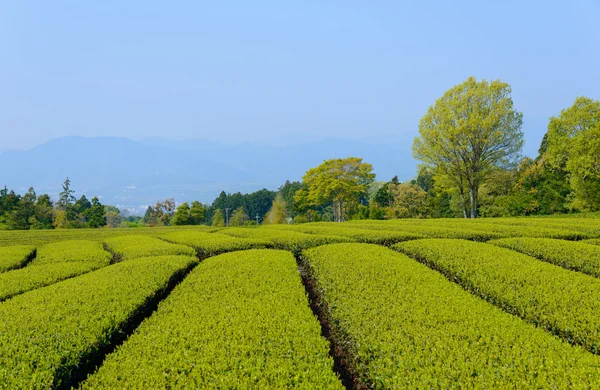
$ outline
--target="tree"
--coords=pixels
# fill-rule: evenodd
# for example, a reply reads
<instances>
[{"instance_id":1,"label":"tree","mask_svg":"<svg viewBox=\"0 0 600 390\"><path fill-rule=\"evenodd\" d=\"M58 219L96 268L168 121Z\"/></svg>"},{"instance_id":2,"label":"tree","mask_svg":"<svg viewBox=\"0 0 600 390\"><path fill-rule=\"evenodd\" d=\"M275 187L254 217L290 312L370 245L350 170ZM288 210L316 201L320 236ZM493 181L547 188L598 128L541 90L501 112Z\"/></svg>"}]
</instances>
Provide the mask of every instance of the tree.
<instances>
[{"instance_id":1,"label":"tree","mask_svg":"<svg viewBox=\"0 0 600 390\"><path fill-rule=\"evenodd\" d=\"M106 225L112 228L116 228L120 226L123 222L125 217L122 215L127 213L126 209L122 211L116 207L112 206L104 206L105 211ZM131 217L133 218L132 222L136 221L137 222L136 218L140 217Z\"/></svg>"},{"instance_id":2,"label":"tree","mask_svg":"<svg viewBox=\"0 0 600 390\"><path fill-rule=\"evenodd\" d=\"M287 203L282 196L279 192L273 201L271 208L266 215L263 222L270 224L280 224L287 223L288 213Z\"/></svg>"},{"instance_id":3,"label":"tree","mask_svg":"<svg viewBox=\"0 0 600 390\"><path fill-rule=\"evenodd\" d=\"M28 192L20 199L16 206L7 214L6 223L7 227L12 230L28 230L30 227L30 220L35 214L35 204L37 196L33 188L29 188Z\"/></svg>"},{"instance_id":4,"label":"tree","mask_svg":"<svg viewBox=\"0 0 600 390\"><path fill-rule=\"evenodd\" d=\"M74 207L75 212L79 213L80 214L84 214L86 210L87 210L92 207L92 205L85 195L83 195L75 202Z\"/></svg>"},{"instance_id":5,"label":"tree","mask_svg":"<svg viewBox=\"0 0 600 390\"><path fill-rule=\"evenodd\" d=\"M155 224L155 214L154 209L152 206L148 206L145 213L143 218L142 219L143 223L150 226L154 226Z\"/></svg>"},{"instance_id":6,"label":"tree","mask_svg":"<svg viewBox=\"0 0 600 390\"><path fill-rule=\"evenodd\" d=\"M600 102L584 97L578 97L572 106L562 111L558 117L552 117L548 127L546 152L544 156L550 165L556 169L563 170L568 173L570 184L574 192L574 201L573 207L577 209L595 211L600 209Z\"/></svg>"},{"instance_id":7,"label":"tree","mask_svg":"<svg viewBox=\"0 0 600 390\"><path fill-rule=\"evenodd\" d=\"M241 227L245 225L245 224L249 219L248 215L246 213L242 207L238 207L240 208L235 209L232 214L229 220L229 225L232 226L237 227Z\"/></svg>"},{"instance_id":8,"label":"tree","mask_svg":"<svg viewBox=\"0 0 600 390\"><path fill-rule=\"evenodd\" d=\"M338 222L345 220L348 210L359 203L362 196L366 196L369 186L373 181L376 175L372 173L372 166L367 163L363 163L361 158L349 157L350 158L326 160L320 165L307 171L303 178L305 189L297 191L294 200L297 202L312 206L318 206L327 203L333 204L334 220Z\"/></svg>"},{"instance_id":9,"label":"tree","mask_svg":"<svg viewBox=\"0 0 600 390\"><path fill-rule=\"evenodd\" d=\"M62 186L63 190L59 195L59 199L57 203L59 210L65 211L65 217L66 221L73 221L77 219L77 213L74 209L73 204L76 200L74 195L74 191L70 187L70 180L68 176Z\"/></svg>"},{"instance_id":10,"label":"tree","mask_svg":"<svg viewBox=\"0 0 600 390\"><path fill-rule=\"evenodd\" d=\"M104 205L102 205L97 197L93 197L90 207L83 212L85 216L87 221L87 228L96 228L103 227L107 225L107 219L105 213L106 213Z\"/></svg>"},{"instance_id":11,"label":"tree","mask_svg":"<svg viewBox=\"0 0 600 390\"><path fill-rule=\"evenodd\" d=\"M393 204L389 209L388 218L424 218L427 214L427 204L428 194L420 187L415 184L407 183L402 183L404 184L391 185L391 192L393 195Z\"/></svg>"},{"instance_id":12,"label":"tree","mask_svg":"<svg viewBox=\"0 0 600 390\"><path fill-rule=\"evenodd\" d=\"M183 202L177 209L171 221L172 225L192 225L192 219L190 213L190 208L188 202Z\"/></svg>"},{"instance_id":13,"label":"tree","mask_svg":"<svg viewBox=\"0 0 600 390\"><path fill-rule=\"evenodd\" d=\"M35 207L35 212L34 216L30 218L30 229L53 229L53 203L49 195L43 194L38 196Z\"/></svg>"},{"instance_id":14,"label":"tree","mask_svg":"<svg viewBox=\"0 0 600 390\"><path fill-rule=\"evenodd\" d=\"M420 137L415 138L413 146L413 154L415 158L424 162L426 166L435 167L438 174L446 177L459 192L464 217L476 218L477 214L479 188L496 168L507 166L517 161L523 144L522 121L522 114L514 109L509 85L499 81L488 82L484 80L478 82L472 77L463 83L454 87L448 91L430 107L427 113L421 120L419 126ZM467 202L471 211L467 213Z\"/></svg>"},{"instance_id":15,"label":"tree","mask_svg":"<svg viewBox=\"0 0 600 390\"><path fill-rule=\"evenodd\" d=\"M224 227L225 225L225 220L223 214L223 212L219 209L218 209L214 211L211 221L211 225L215 227Z\"/></svg>"},{"instance_id":16,"label":"tree","mask_svg":"<svg viewBox=\"0 0 600 390\"><path fill-rule=\"evenodd\" d=\"M203 204L197 201L193 201L191 204L190 211L191 225L199 225L205 223L206 219L207 209Z\"/></svg>"}]
</instances>

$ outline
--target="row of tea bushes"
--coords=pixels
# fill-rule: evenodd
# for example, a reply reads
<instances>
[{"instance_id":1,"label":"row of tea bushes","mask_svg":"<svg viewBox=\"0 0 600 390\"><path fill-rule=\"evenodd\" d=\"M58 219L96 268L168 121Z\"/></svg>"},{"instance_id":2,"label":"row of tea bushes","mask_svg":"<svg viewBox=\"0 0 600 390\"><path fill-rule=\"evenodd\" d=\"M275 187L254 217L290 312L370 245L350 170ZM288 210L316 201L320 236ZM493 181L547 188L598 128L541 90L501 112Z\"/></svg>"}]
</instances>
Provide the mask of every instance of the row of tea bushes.
<instances>
[{"instance_id":1,"label":"row of tea bushes","mask_svg":"<svg viewBox=\"0 0 600 390\"><path fill-rule=\"evenodd\" d=\"M35 257L36 251L35 246L21 245L14 246L0 247L0 273L5 272L11 270L20 268L27 264L31 259Z\"/></svg>"},{"instance_id":2,"label":"row of tea bushes","mask_svg":"<svg viewBox=\"0 0 600 390\"><path fill-rule=\"evenodd\" d=\"M348 359L364 387L378 389L409 388L593 388L600 380L600 357L590 354L580 347L574 347L470 294L438 273L404 255L379 246L364 244L334 244L306 250L302 255L302 259L317 287L325 311L333 327L335 342L347 351Z\"/></svg>"},{"instance_id":3,"label":"row of tea bushes","mask_svg":"<svg viewBox=\"0 0 600 390\"><path fill-rule=\"evenodd\" d=\"M174 243L186 245L195 249L199 258L204 258L228 252L250 249L261 249L272 247L273 243L267 239L233 237L225 234L186 230L167 234L161 237L166 241Z\"/></svg>"},{"instance_id":4,"label":"row of tea bushes","mask_svg":"<svg viewBox=\"0 0 600 390\"><path fill-rule=\"evenodd\" d=\"M432 225L428 226L419 220L411 220L412 223L402 220L393 220L391 221L351 221L344 224L344 226L374 230L388 230L403 232L407 234L415 234L427 237L464 239L483 242L492 239L502 238L504 237L501 233L481 231L459 228L441 227Z\"/></svg>"},{"instance_id":5,"label":"row of tea bushes","mask_svg":"<svg viewBox=\"0 0 600 390\"><path fill-rule=\"evenodd\" d=\"M343 389L333 370L333 360L328 355L328 343L320 334L320 325L310 310L294 258L289 252L274 250L249 250L241 252L230 253L206 259L160 304L158 308L115 353L109 355L98 371L83 383L82 389L157 388L276 388Z\"/></svg>"},{"instance_id":6,"label":"row of tea bushes","mask_svg":"<svg viewBox=\"0 0 600 390\"><path fill-rule=\"evenodd\" d=\"M105 251L101 243L92 241L78 240L70 240L43 245L37 251L37 255L27 266L0 274L0 302L19 294L42 287L107 266L112 260L111 254Z\"/></svg>"},{"instance_id":7,"label":"row of tea bushes","mask_svg":"<svg viewBox=\"0 0 600 390\"><path fill-rule=\"evenodd\" d=\"M348 227L344 224L340 224L334 225L330 224L326 225L306 224L304 225L294 226L294 231L298 231L304 233L331 236L336 236L347 237L357 242L378 244L388 246L395 243L414 239L425 238L425 236L419 234L399 231L387 230L363 229L352 227ZM267 228L278 229L277 225L268 225Z\"/></svg>"},{"instance_id":8,"label":"row of tea bushes","mask_svg":"<svg viewBox=\"0 0 600 390\"><path fill-rule=\"evenodd\" d=\"M109 238L104 240L110 250L116 254L122 260L128 260L143 257L174 255L193 256L195 253L194 249L188 246L170 243L160 239L143 235L128 235Z\"/></svg>"},{"instance_id":9,"label":"row of tea bushes","mask_svg":"<svg viewBox=\"0 0 600 390\"><path fill-rule=\"evenodd\" d=\"M239 238L250 238L262 240L268 240L274 248L279 249L288 250L296 254L304 249L312 247L331 243L348 242L353 242L351 238L332 235L308 234L295 231L288 229L247 228L246 228L226 228L217 232Z\"/></svg>"},{"instance_id":10,"label":"row of tea bushes","mask_svg":"<svg viewBox=\"0 0 600 390\"><path fill-rule=\"evenodd\" d=\"M470 291L506 310L571 342L582 345L593 353L600 353L600 319L597 315L600 311L600 280L594 277L565 269L510 250L492 245L459 240L428 239L395 244L394 248L438 270Z\"/></svg>"},{"instance_id":11,"label":"row of tea bushes","mask_svg":"<svg viewBox=\"0 0 600 390\"><path fill-rule=\"evenodd\" d=\"M78 376L85 372L103 349L116 339L123 336L123 332L152 299L161 294L178 275L182 274L197 262L196 258L171 256L141 259L115 264L102 269L15 297L0 304L0 384L7 388L21 389L46 388L67 388L79 380Z\"/></svg>"},{"instance_id":12,"label":"row of tea bushes","mask_svg":"<svg viewBox=\"0 0 600 390\"><path fill-rule=\"evenodd\" d=\"M36 258L32 261L31 266L36 265L64 262L97 262L106 265L112 260L111 254L104 250L102 243L94 241L84 240L66 240L47 244L39 248L37 252Z\"/></svg>"},{"instance_id":13,"label":"row of tea bushes","mask_svg":"<svg viewBox=\"0 0 600 390\"><path fill-rule=\"evenodd\" d=\"M547 262L555 264L565 268L584 273L600 278L600 246L591 245L583 242L576 242L556 239L538 238L506 238L508 239L493 240L488 243L517 251Z\"/></svg>"}]
</instances>

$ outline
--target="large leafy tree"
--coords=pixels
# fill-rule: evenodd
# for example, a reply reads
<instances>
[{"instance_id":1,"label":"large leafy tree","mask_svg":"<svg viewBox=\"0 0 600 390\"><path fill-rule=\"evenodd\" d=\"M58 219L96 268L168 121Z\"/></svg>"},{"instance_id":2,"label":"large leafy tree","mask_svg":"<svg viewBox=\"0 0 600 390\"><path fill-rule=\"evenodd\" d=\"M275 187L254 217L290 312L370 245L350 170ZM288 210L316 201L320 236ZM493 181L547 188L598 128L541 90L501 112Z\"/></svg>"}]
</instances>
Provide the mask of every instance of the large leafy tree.
<instances>
[{"instance_id":1,"label":"large leafy tree","mask_svg":"<svg viewBox=\"0 0 600 390\"><path fill-rule=\"evenodd\" d=\"M280 224L287 223L288 213L287 203L279 192L275 198L272 203L271 209L269 210L264 219L264 222L270 224Z\"/></svg>"},{"instance_id":2,"label":"large leafy tree","mask_svg":"<svg viewBox=\"0 0 600 390\"><path fill-rule=\"evenodd\" d=\"M107 221L105 213L105 207L101 203L97 197L93 197L90 207L85 210L84 212L87 222L87 228L96 228L103 227L107 225Z\"/></svg>"},{"instance_id":3,"label":"large leafy tree","mask_svg":"<svg viewBox=\"0 0 600 390\"><path fill-rule=\"evenodd\" d=\"M427 165L435 168L436 173L452 183L460 195L463 216L475 218L477 214L479 188L496 168L516 162L523 144L522 121L522 114L514 109L510 86L500 81L478 81L473 77L449 90L429 108L428 112L421 120L419 126L420 136L415 139L413 146L413 154L415 158L422 161Z\"/></svg>"},{"instance_id":4,"label":"large leafy tree","mask_svg":"<svg viewBox=\"0 0 600 390\"><path fill-rule=\"evenodd\" d=\"M600 102L586 97L578 97L572 106L562 111L558 117L552 117L549 124L546 140L547 144L544 157L554 169L563 170L568 173L570 184L575 196L574 208L585 210L600 210Z\"/></svg>"},{"instance_id":5,"label":"large leafy tree","mask_svg":"<svg viewBox=\"0 0 600 390\"><path fill-rule=\"evenodd\" d=\"M191 225L192 223L189 204L187 202L183 202L182 204L178 206L175 212L171 221L171 225Z\"/></svg>"},{"instance_id":6,"label":"large leafy tree","mask_svg":"<svg viewBox=\"0 0 600 390\"><path fill-rule=\"evenodd\" d=\"M346 158L326 160L320 165L307 171L303 178L305 188L296 192L295 201L301 204L318 206L327 203L332 203L335 221L341 221L345 220L348 210L357 205L362 197L366 196L369 186L373 182L375 175L370 164L362 162L361 158L350 157Z\"/></svg>"}]
</instances>

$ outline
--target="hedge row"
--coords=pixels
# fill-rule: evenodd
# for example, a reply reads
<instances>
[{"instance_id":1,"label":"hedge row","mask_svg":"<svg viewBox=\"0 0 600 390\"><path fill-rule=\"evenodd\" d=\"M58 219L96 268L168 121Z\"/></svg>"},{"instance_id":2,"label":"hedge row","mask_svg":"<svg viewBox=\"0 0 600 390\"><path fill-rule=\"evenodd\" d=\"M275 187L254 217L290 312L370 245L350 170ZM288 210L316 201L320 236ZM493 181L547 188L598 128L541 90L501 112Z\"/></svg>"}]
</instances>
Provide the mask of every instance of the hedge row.
<instances>
[{"instance_id":1,"label":"hedge row","mask_svg":"<svg viewBox=\"0 0 600 390\"><path fill-rule=\"evenodd\" d=\"M308 224L299 226L294 230L304 233L347 237L357 242L368 243L372 243L382 245L390 245L394 243L415 239L424 238L424 235L409 232L386 230L363 229L352 227L346 227L345 224L339 225L318 225Z\"/></svg>"},{"instance_id":2,"label":"hedge row","mask_svg":"<svg viewBox=\"0 0 600 390\"><path fill-rule=\"evenodd\" d=\"M240 238L218 233L210 233L198 231L181 231L167 234L161 237L165 240L171 242L186 245L195 249L200 258L204 258L217 255L222 253L241 250L267 248L274 245L271 241L264 239Z\"/></svg>"},{"instance_id":3,"label":"hedge row","mask_svg":"<svg viewBox=\"0 0 600 390\"><path fill-rule=\"evenodd\" d=\"M600 277L600 246L591 245L583 242L575 242L556 239L536 238L510 238L506 239L493 240L488 243L517 251L562 267L591 275L596 277Z\"/></svg>"},{"instance_id":4,"label":"hedge row","mask_svg":"<svg viewBox=\"0 0 600 390\"><path fill-rule=\"evenodd\" d=\"M69 263L64 263L46 264L34 266L33 265L0 274L0 301L2 301L20 294L56 283L103 267L102 263L94 262L71 262Z\"/></svg>"},{"instance_id":5,"label":"hedge row","mask_svg":"<svg viewBox=\"0 0 600 390\"><path fill-rule=\"evenodd\" d=\"M31 264L32 266L59 262L78 262L87 261L103 263L104 265L108 265L112 259L112 255L104 250L102 243L94 241L84 240L67 240L44 245L38 248L37 255Z\"/></svg>"},{"instance_id":6,"label":"hedge row","mask_svg":"<svg viewBox=\"0 0 600 390\"><path fill-rule=\"evenodd\" d=\"M42 287L104 267L110 264L112 257L110 253L104 251L102 244L98 242L78 240L70 240L43 245L37 251L37 256L26 267L0 274L0 302L19 294Z\"/></svg>"},{"instance_id":7,"label":"hedge row","mask_svg":"<svg viewBox=\"0 0 600 390\"><path fill-rule=\"evenodd\" d=\"M463 239L477 241L487 241L491 239L503 238L505 236L498 233L465 229L463 228L454 228L424 225L422 221L417 220L403 221L352 221L345 224L350 227L354 227L363 229L378 230L390 230L402 232L409 234L415 234L435 238L450 238Z\"/></svg>"},{"instance_id":8,"label":"hedge row","mask_svg":"<svg viewBox=\"0 0 600 390\"><path fill-rule=\"evenodd\" d=\"M61 388L73 385L81 374L85 372L105 347L117 338L123 336L122 332L150 301L165 289L173 278L193 265L198 260L190 257L156 257L115 264L94 272L21 295L0 304L0 383L7 388Z\"/></svg>"},{"instance_id":9,"label":"hedge row","mask_svg":"<svg viewBox=\"0 0 600 390\"><path fill-rule=\"evenodd\" d=\"M591 276L567 270L562 268L510 250L492 245L459 240L442 240L428 239L397 244L393 247L437 269L469 290L502 308L571 342L582 345L595 354L600 352L600 319L597 315L600 311L600 280Z\"/></svg>"},{"instance_id":10,"label":"hedge row","mask_svg":"<svg viewBox=\"0 0 600 390\"><path fill-rule=\"evenodd\" d=\"M194 256L194 249L187 246L170 243L153 237L142 235L128 235L105 239L104 241L112 252L116 253L122 260L128 260L143 257L174 255Z\"/></svg>"},{"instance_id":11,"label":"hedge row","mask_svg":"<svg viewBox=\"0 0 600 390\"><path fill-rule=\"evenodd\" d=\"M269 388L342 389L341 384L332 370L333 362L328 355L328 342L320 336L320 326L309 307L294 258L289 252L270 250L251 250L220 255L204 260L160 305L156 313L144 322L128 340L104 361L104 365L82 385L83 389L134 388Z\"/></svg>"},{"instance_id":12,"label":"hedge row","mask_svg":"<svg viewBox=\"0 0 600 390\"><path fill-rule=\"evenodd\" d=\"M22 245L13 246L0 247L0 273L15 269L21 268L31 260L35 256L36 252L36 248L32 246Z\"/></svg>"},{"instance_id":13,"label":"hedge row","mask_svg":"<svg viewBox=\"0 0 600 390\"><path fill-rule=\"evenodd\" d=\"M301 257L315 282L326 312L333 327L335 342L346 350L349 361L365 387L379 389L406 388L592 388L600 379L600 357L588 353L580 347L574 347L473 296L438 273L404 255L379 246L364 244L334 244L306 250Z\"/></svg>"},{"instance_id":14,"label":"hedge row","mask_svg":"<svg viewBox=\"0 0 600 390\"><path fill-rule=\"evenodd\" d=\"M241 238L250 238L266 240L272 243L274 248L288 250L297 253L304 249L312 247L331 243L348 242L353 242L351 238L332 235L308 234L290 230L280 229L282 230L262 228L227 228L219 231L219 233Z\"/></svg>"}]
</instances>

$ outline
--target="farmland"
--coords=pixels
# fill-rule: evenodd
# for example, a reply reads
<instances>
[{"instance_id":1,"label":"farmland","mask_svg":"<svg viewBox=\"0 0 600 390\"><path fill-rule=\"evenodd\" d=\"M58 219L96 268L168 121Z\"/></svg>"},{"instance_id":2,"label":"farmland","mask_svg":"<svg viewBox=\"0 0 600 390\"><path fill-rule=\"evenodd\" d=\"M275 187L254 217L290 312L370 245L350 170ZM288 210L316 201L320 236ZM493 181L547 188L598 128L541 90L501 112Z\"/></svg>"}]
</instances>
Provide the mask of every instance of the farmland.
<instances>
[{"instance_id":1,"label":"farmland","mask_svg":"<svg viewBox=\"0 0 600 390\"><path fill-rule=\"evenodd\" d=\"M227 228L199 226L127 229L91 229L40 231L0 231L0 388L112 389L117 388L378 388L596 388L600 382L600 218L529 218L469 219L420 219L374 220Z\"/></svg>"}]
</instances>

